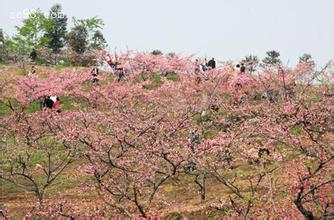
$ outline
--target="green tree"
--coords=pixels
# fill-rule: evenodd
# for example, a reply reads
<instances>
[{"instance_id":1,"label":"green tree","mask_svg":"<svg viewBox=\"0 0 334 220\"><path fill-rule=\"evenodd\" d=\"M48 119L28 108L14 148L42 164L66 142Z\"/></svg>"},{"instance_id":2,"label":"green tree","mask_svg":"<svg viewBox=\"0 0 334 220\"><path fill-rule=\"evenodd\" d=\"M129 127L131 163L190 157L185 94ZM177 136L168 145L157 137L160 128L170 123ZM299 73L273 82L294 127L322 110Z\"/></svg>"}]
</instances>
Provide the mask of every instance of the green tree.
<instances>
[{"instance_id":1,"label":"green tree","mask_svg":"<svg viewBox=\"0 0 334 220\"><path fill-rule=\"evenodd\" d=\"M105 39L101 31L100 30L96 30L94 34L91 39L91 42L89 47L92 49L102 49L106 48L107 44Z\"/></svg>"},{"instance_id":2,"label":"green tree","mask_svg":"<svg viewBox=\"0 0 334 220\"><path fill-rule=\"evenodd\" d=\"M299 63L301 64L305 64L314 65L315 63L311 55L306 53L304 54L303 55L299 57Z\"/></svg>"},{"instance_id":3,"label":"green tree","mask_svg":"<svg viewBox=\"0 0 334 220\"><path fill-rule=\"evenodd\" d=\"M65 38L67 31L67 17L66 15L62 13L62 8L60 4L56 4L50 8L49 17L51 24L47 31L46 32L45 36L49 39L47 46L48 48L52 49L53 53L59 53L62 47L63 49L65 42Z\"/></svg>"},{"instance_id":4,"label":"green tree","mask_svg":"<svg viewBox=\"0 0 334 220\"><path fill-rule=\"evenodd\" d=\"M101 31L103 28L104 24L103 20L95 16L95 17L84 19L79 19L73 18L73 22L75 26L81 26L85 28L87 32L87 49L96 49L105 48L107 45L106 41Z\"/></svg>"},{"instance_id":5,"label":"green tree","mask_svg":"<svg viewBox=\"0 0 334 220\"><path fill-rule=\"evenodd\" d=\"M67 42L72 49L76 52L78 53L82 53L85 52L88 46L88 33L86 28L82 25L77 25L72 28L71 32L68 33L67 38Z\"/></svg>"},{"instance_id":6,"label":"green tree","mask_svg":"<svg viewBox=\"0 0 334 220\"><path fill-rule=\"evenodd\" d=\"M169 52L167 55L168 58L174 58L176 55L176 53L174 52Z\"/></svg>"},{"instance_id":7,"label":"green tree","mask_svg":"<svg viewBox=\"0 0 334 220\"><path fill-rule=\"evenodd\" d=\"M247 67L249 72L252 73L256 71L256 67L257 68L259 64L259 60L257 56L253 55L248 55L250 56L246 56L242 61L242 63L244 63Z\"/></svg>"},{"instance_id":8,"label":"green tree","mask_svg":"<svg viewBox=\"0 0 334 220\"><path fill-rule=\"evenodd\" d=\"M161 51L157 49L154 50L150 53L153 55L163 55L162 51Z\"/></svg>"},{"instance_id":9,"label":"green tree","mask_svg":"<svg viewBox=\"0 0 334 220\"><path fill-rule=\"evenodd\" d=\"M31 45L27 44L25 39L23 37L16 35L16 36L9 38L5 38L5 51L8 58L13 60L15 62L20 65L20 67L24 69L25 67L25 63L26 59L25 59L30 52L32 48Z\"/></svg>"},{"instance_id":10,"label":"green tree","mask_svg":"<svg viewBox=\"0 0 334 220\"><path fill-rule=\"evenodd\" d=\"M85 27L89 33L92 33L96 31L96 30L100 30L103 29L104 24L103 20L95 16L95 17L90 18L86 19L75 19L77 18L73 17L73 22L75 26L77 26L81 25Z\"/></svg>"},{"instance_id":11,"label":"green tree","mask_svg":"<svg viewBox=\"0 0 334 220\"><path fill-rule=\"evenodd\" d=\"M104 25L104 23L102 19L96 17L85 19L76 19L74 16L73 19L74 26L71 30L71 31L67 36L67 42L71 48L73 48L76 52L81 53L85 52L88 49L92 49L105 48L107 45L104 37L101 31Z\"/></svg>"},{"instance_id":12,"label":"green tree","mask_svg":"<svg viewBox=\"0 0 334 220\"><path fill-rule=\"evenodd\" d=\"M23 24L20 27L16 26L17 33L12 37L5 40L5 44L6 52L11 55L15 62L20 62L24 69L25 58L31 51L33 47L37 49L46 46L49 40L45 35L46 30L50 27L51 23L49 19L45 17L43 13L38 9L38 10L30 14L27 18L23 20Z\"/></svg>"},{"instance_id":13,"label":"green tree","mask_svg":"<svg viewBox=\"0 0 334 220\"><path fill-rule=\"evenodd\" d=\"M31 48L35 47L36 48L42 47L47 45L49 41L49 38L45 36L46 31L52 26L51 20L44 16L44 15L38 8L38 10L30 14L27 18L23 20L23 24L20 28L16 26L17 32L16 36L14 38L18 40L18 41L22 41L28 46Z\"/></svg>"},{"instance_id":14,"label":"green tree","mask_svg":"<svg viewBox=\"0 0 334 220\"><path fill-rule=\"evenodd\" d=\"M275 50L270 50L272 51L268 51L266 52L266 56L262 61L263 65L265 66L269 66L281 64L280 55L280 53L279 52Z\"/></svg>"}]
</instances>

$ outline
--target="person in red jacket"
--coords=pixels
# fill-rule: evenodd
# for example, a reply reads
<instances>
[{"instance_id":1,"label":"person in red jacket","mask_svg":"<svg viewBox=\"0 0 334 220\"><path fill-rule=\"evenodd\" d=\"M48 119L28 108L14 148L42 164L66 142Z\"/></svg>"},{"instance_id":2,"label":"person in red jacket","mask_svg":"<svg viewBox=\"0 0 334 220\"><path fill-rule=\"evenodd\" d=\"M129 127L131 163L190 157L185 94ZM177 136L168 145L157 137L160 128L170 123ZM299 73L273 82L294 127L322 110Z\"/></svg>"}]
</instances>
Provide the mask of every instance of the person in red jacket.
<instances>
[{"instance_id":1,"label":"person in red jacket","mask_svg":"<svg viewBox=\"0 0 334 220\"><path fill-rule=\"evenodd\" d=\"M57 97L55 102L53 103L53 107L52 108L55 112L60 113L61 111L61 103L59 97Z\"/></svg>"}]
</instances>

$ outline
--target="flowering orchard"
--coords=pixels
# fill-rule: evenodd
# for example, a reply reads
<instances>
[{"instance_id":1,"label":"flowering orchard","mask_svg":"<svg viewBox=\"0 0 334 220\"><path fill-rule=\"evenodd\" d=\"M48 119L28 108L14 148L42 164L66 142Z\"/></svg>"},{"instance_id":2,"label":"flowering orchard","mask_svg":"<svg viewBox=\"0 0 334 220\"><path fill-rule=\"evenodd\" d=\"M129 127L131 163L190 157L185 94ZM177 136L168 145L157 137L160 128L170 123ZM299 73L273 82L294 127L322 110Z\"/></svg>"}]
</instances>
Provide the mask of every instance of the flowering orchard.
<instances>
[{"instance_id":1,"label":"flowering orchard","mask_svg":"<svg viewBox=\"0 0 334 220\"><path fill-rule=\"evenodd\" d=\"M243 218L303 218L310 219L334 217L334 124L333 73L331 64L317 72L312 65L299 65L294 68L268 67L256 74L248 75L238 73L228 64L222 64L216 69L195 73L195 64L190 57L186 58L138 53L127 53L117 57L126 74L124 79L117 81L107 72L100 74L97 82L93 83L88 69L82 71L66 70L57 73L52 70L45 71L29 77L7 74L1 80L1 148L2 152L0 177L1 183L23 189L29 202L21 211L27 217L48 216L68 218L82 217L109 218L160 218L182 213L192 216L204 216ZM37 104L47 95L57 95L63 100L70 100L70 104L59 113L30 107ZM89 199L74 199L62 194L60 182L67 179L69 174L86 178L82 184L73 186L78 194L90 195ZM15 218L16 213L5 202L2 215ZM190 197L189 203L181 198Z\"/></svg>"}]
</instances>

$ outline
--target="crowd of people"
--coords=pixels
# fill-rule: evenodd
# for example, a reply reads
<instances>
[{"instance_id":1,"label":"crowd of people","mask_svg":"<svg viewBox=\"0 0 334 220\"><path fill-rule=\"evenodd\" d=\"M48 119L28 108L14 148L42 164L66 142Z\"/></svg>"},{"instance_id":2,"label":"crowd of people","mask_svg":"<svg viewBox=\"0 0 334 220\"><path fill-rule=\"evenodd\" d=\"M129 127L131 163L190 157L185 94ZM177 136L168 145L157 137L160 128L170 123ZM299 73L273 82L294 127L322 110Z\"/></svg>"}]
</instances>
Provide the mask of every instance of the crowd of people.
<instances>
[{"instance_id":1,"label":"crowd of people","mask_svg":"<svg viewBox=\"0 0 334 220\"><path fill-rule=\"evenodd\" d=\"M119 60L115 59L114 61L109 53L107 56L107 63L111 69L112 70L111 73L115 75L118 82L125 78L125 71L123 67L121 62ZM93 84L94 84L98 83L99 79L98 81L99 70L98 67L94 67L91 71L92 80Z\"/></svg>"},{"instance_id":2,"label":"crowd of people","mask_svg":"<svg viewBox=\"0 0 334 220\"><path fill-rule=\"evenodd\" d=\"M203 63L200 62L199 59L196 59L195 62L196 67L195 68L195 73L198 74L199 72L203 72L208 70L215 69L216 67L216 62L214 58L210 59L212 60L207 61L207 59L205 58Z\"/></svg>"},{"instance_id":3,"label":"crowd of people","mask_svg":"<svg viewBox=\"0 0 334 220\"><path fill-rule=\"evenodd\" d=\"M246 72L246 68L244 64L245 63L240 63L242 64L237 64L236 66L236 70L237 70L241 73L245 73Z\"/></svg>"},{"instance_id":4,"label":"crowd of people","mask_svg":"<svg viewBox=\"0 0 334 220\"><path fill-rule=\"evenodd\" d=\"M210 59L212 60L207 61L206 57L204 60L204 62L200 62L200 60L198 59L195 60L195 74L197 74L201 72L206 72L204 71L215 69L216 67L216 62L214 58ZM245 64L243 63L239 63L241 64L237 64L234 68L236 71L242 74L245 74L247 69Z\"/></svg>"},{"instance_id":5,"label":"crowd of people","mask_svg":"<svg viewBox=\"0 0 334 220\"><path fill-rule=\"evenodd\" d=\"M107 62L115 74L117 78L117 81L121 81L125 76L125 71L123 67L121 62L118 60L116 58L114 62L110 54L107 55L108 59Z\"/></svg>"},{"instance_id":6,"label":"crowd of people","mask_svg":"<svg viewBox=\"0 0 334 220\"><path fill-rule=\"evenodd\" d=\"M216 62L214 58L210 59L212 60L207 61L206 57L204 60L204 62L200 62L200 60L198 59L195 60L195 73L198 74L200 72L204 72L208 70L211 70L216 68ZM234 69L238 71L240 73L246 73L246 65L243 63L239 63L241 64L237 64Z\"/></svg>"},{"instance_id":7,"label":"crowd of people","mask_svg":"<svg viewBox=\"0 0 334 220\"><path fill-rule=\"evenodd\" d=\"M110 55L108 55L108 59L109 58L107 62L110 67L111 67L112 71L113 74L115 75L118 82L125 78L125 71L120 62L115 61L114 63ZM97 84L99 80L98 78L99 72L99 71L98 67L94 67L91 71L92 81L93 84Z\"/></svg>"}]
</instances>

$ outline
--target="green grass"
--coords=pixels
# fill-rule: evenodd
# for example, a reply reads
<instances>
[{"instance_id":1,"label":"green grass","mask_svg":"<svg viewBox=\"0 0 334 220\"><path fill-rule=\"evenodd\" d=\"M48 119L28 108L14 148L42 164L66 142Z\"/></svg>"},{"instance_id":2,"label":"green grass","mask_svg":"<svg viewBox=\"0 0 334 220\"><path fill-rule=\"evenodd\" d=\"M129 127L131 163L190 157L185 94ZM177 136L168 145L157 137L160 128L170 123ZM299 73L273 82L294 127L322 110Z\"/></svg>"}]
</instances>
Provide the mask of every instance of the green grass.
<instances>
[{"instance_id":1,"label":"green grass","mask_svg":"<svg viewBox=\"0 0 334 220\"><path fill-rule=\"evenodd\" d=\"M107 76L107 78L109 81L113 81L115 77L114 76L113 74L109 73L106 72Z\"/></svg>"},{"instance_id":2,"label":"green grass","mask_svg":"<svg viewBox=\"0 0 334 220\"><path fill-rule=\"evenodd\" d=\"M161 78L160 74L154 74L150 79L151 83L143 86L144 89L149 90L154 90L160 87L163 83L162 79Z\"/></svg>"},{"instance_id":3,"label":"green grass","mask_svg":"<svg viewBox=\"0 0 334 220\"><path fill-rule=\"evenodd\" d=\"M4 101L0 100L0 116L5 116L10 114L10 110L9 108Z\"/></svg>"},{"instance_id":4,"label":"green grass","mask_svg":"<svg viewBox=\"0 0 334 220\"><path fill-rule=\"evenodd\" d=\"M10 115L12 111L8 105L9 104L8 101L4 102L4 100L0 100L0 116L6 116ZM19 107L19 104L16 99L11 99L10 101L11 103L13 108L16 109Z\"/></svg>"},{"instance_id":5,"label":"green grass","mask_svg":"<svg viewBox=\"0 0 334 220\"><path fill-rule=\"evenodd\" d=\"M55 68L57 72L61 71L62 69L67 67L71 67L71 66L70 62L66 61L63 62L65 63L58 63Z\"/></svg>"},{"instance_id":6,"label":"green grass","mask_svg":"<svg viewBox=\"0 0 334 220\"><path fill-rule=\"evenodd\" d=\"M32 103L31 102L29 106L28 104L28 106L25 110L26 113L33 113L38 111L41 110L41 102L36 102L38 101Z\"/></svg>"},{"instance_id":7,"label":"green grass","mask_svg":"<svg viewBox=\"0 0 334 220\"><path fill-rule=\"evenodd\" d=\"M58 73L59 72L65 67L61 65L57 65L56 67L55 65L55 69Z\"/></svg>"},{"instance_id":8,"label":"green grass","mask_svg":"<svg viewBox=\"0 0 334 220\"><path fill-rule=\"evenodd\" d=\"M87 101L81 98L77 98L65 96L61 96L60 98L62 110L77 110L82 109L88 106L88 105Z\"/></svg>"},{"instance_id":9,"label":"green grass","mask_svg":"<svg viewBox=\"0 0 334 220\"><path fill-rule=\"evenodd\" d=\"M302 129L300 125L297 125L293 126L290 130L291 134L297 136L301 135L302 131Z\"/></svg>"},{"instance_id":10,"label":"green grass","mask_svg":"<svg viewBox=\"0 0 334 220\"><path fill-rule=\"evenodd\" d=\"M56 179L50 187L48 188L47 193L51 194L60 192L64 192L67 190L72 189L76 187L78 187L87 182L92 180L92 177L88 176L84 176L82 175L78 176L67 174L69 175L64 174L63 175Z\"/></svg>"},{"instance_id":11,"label":"green grass","mask_svg":"<svg viewBox=\"0 0 334 220\"><path fill-rule=\"evenodd\" d=\"M67 190L72 189L76 187L78 187L87 182L92 180L90 176L82 176L84 175L77 176L63 173L47 188L46 192L46 196L51 195L55 193L64 192ZM18 187L13 184L8 182L9 181L0 180L1 189L0 192L2 196L5 196L5 194L19 194L23 193L28 192L23 189ZM35 177L38 183L42 184L46 182L45 176L41 175L35 176ZM20 183L23 183L21 179Z\"/></svg>"},{"instance_id":12,"label":"green grass","mask_svg":"<svg viewBox=\"0 0 334 220\"><path fill-rule=\"evenodd\" d=\"M154 83L161 84L163 83L161 79L161 76L158 74L154 74L152 78L151 77L151 81Z\"/></svg>"},{"instance_id":13,"label":"green grass","mask_svg":"<svg viewBox=\"0 0 334 220\"><path fill-rule=\"evenodd\" d=\"M9 181L5 181L1 179L0 178L0 183L1 187L0 188L0 192L1 196L5 196L6 198L6 194L17 193L21 194L22 193L27 192L21 188L18 187L13 184L8 182Z\"/></svg>"},{"instance_id":14,"label":"green grass","mask_svg":"<svg viewBox=\"0 0 334 220\"><path fill-rule=\"evenodd\" d=\"M77 103L80 104L80 101L77 99L70 97L63 96L59 97L61 102L61 106L62 110L70 110L74 108L73 105L73 103Z\"/></svg>"},{"instance_id":15,"label":"green grass","mask_svg":"<svg viewBox=\"0 0 334 220\"><path fill-rule=\"evenodd\" d=\"M64 191L79 186L92 177L81 175L74 174L82 161L78 160L65 169L65 172L60 175L51 185L48 189L49 192L55 192ZM46 156L45 150L34 149L33 152L30 152L30 157L29 162L27 168L27 173L31 175L36 182L41 186L46 183L46 175L40 170L36 170L36 165L39 164L43 165L48 163L47 154ZM20 193L26 191L22 189L7 181L1 180L1 193L4 194L4 192L9 193ZM55 164L59 164L62 159L66 157L66 152L56 152L50 156L54 168ZM29 185L31 184L29 181L23 178L19 178L20 180L19 182ZM5 166L7 167L2 167L6 170L10 169L9 166ZM4 157L11 156L6 154ZM44 142L48 142L47 138ZM23 153L25 159L25 154Z\"/></svg>"},{"instance_id":16,"label":"green grass","mask_svg":"<svg viewBox=\"0 0 334 220\"><path fill-rule=\"evenodd\" d=\"M205 110L207 111L204 111L200 114L198 114L194 115L194 119L195 119L197 124L200 125L201 125L205 122L211 120L212 120L212 118L213 116L211 111Z\"/></svg>"},{"instance_id":17,"label":"green grass","mask_svg":"<svg viewBox=\"0 0 334 220\"><path fill-rule=\"evenodd\" d=\"M24 69L20 68L15 71L15 75L27 75L28 73L28 71Z\"/></svg>"},{"instance_id":18,"label":"green grass","mask_svg":"<svg viewBox=\"0 0 334 220\"><path fill-rule=\"evenodd\" d=\"M212 128L211 128L207 130L204 131L203 136L204 139L212 139L217 137L220 131L220 129L215 127L214 127Z\"/></svg>"},{"instance_id":19,"label":"green grass","mask_svg":"<svg viewBox=\"0 0 334 220\"><path fill-rule=\"evenodd\" d=\"M29 163L31 166L35 166L37 164L42 164L47 162L47 158L45 152L45 150L34 150L33 154L31 156L30 163Z\"/></svg>"},{"instance_id":20,"label":"green grass","mask_svg":"<svg viewBox=\"0 0 334 220\"><path fill-rule=\"evenodd\" d=\"M180 81L180 77L174 72L171 72L167 74L166 79L169 80L174 81L175 82Z\"/></svg>"}]
</instances>

